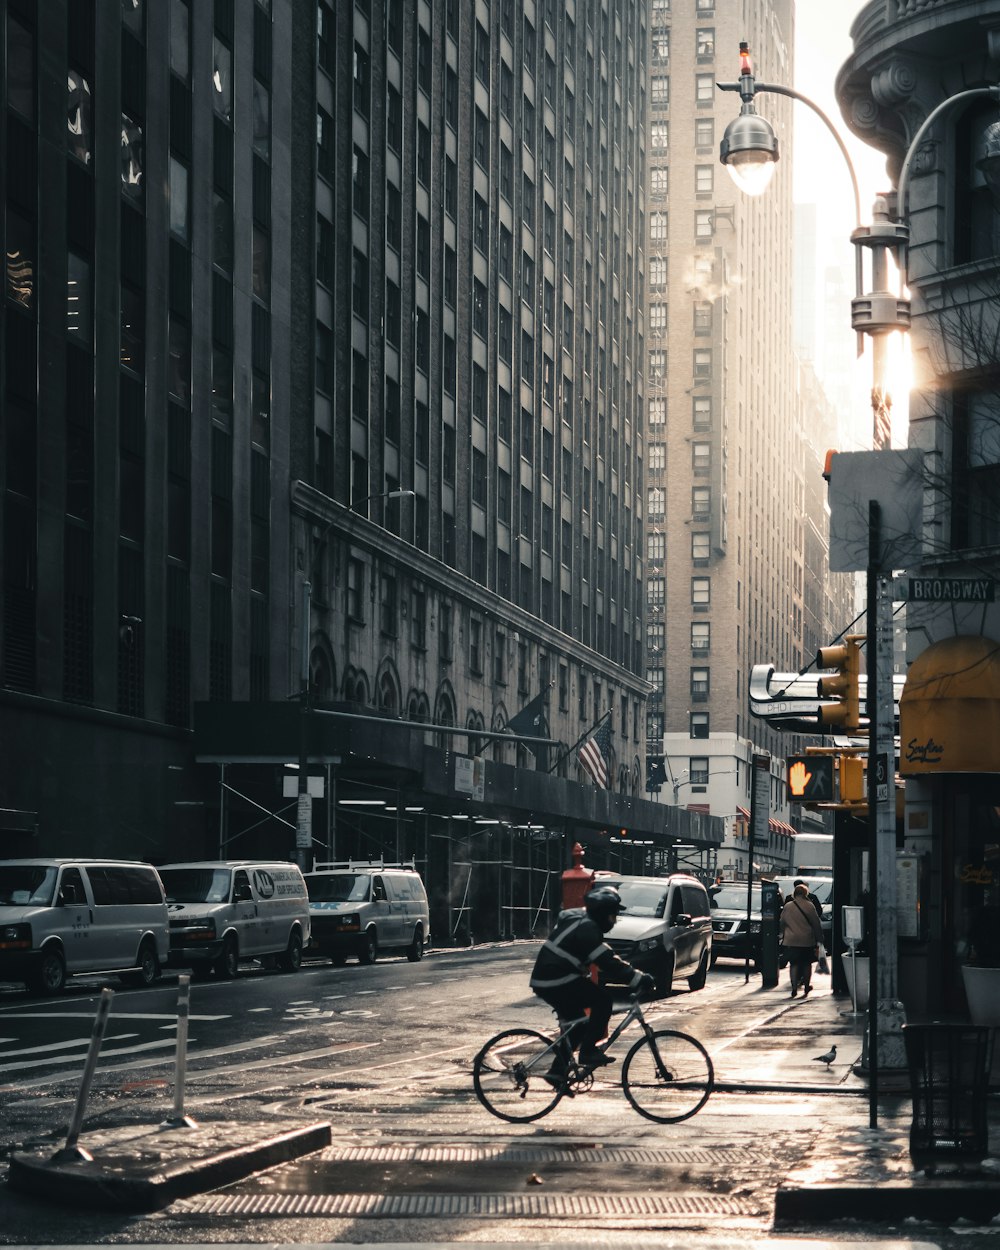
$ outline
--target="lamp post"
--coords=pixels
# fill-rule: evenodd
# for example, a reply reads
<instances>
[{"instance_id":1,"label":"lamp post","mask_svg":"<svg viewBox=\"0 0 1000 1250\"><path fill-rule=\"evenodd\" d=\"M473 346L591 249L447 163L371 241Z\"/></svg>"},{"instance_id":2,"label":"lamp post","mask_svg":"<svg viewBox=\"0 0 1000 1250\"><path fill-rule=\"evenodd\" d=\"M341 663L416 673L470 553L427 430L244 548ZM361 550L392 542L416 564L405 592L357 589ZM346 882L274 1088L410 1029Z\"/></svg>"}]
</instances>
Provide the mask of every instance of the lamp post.
<instances>
[{"instance_id":1,"label":"lamp post","mask_svg":"<svg viewBox=\"0 0 1000 1250\"><path fill-rule=\"evenodd\" d=\"M336 518L327 524L316 543L315 553L309 565L309 573L302 585L299 700L300 704L296 836L296 861L301 870L307 871L313 843L312 830L312 799L308 787L309 733L311 706L310 656L312 579L320 553L324 549L327 537L340 518ZM414 497L415 491L397 489L386 492L374 493L351 505L352 509L360 507L374 499L392 499Z\"/></svg>"},{"instance_id":2,"label":"lamp post","mask_svg":"<svg viewBox=\"0 0 1000 1250\"><path fill-rule=\"evenodd\" d=\"M910 306L905 294L909 234L907 191L911 162L925 134L943 112L964 100L987 97L1000 101L1000 88L994 86L961 91L936 105L917 131L902 161L895 199L896 218L890 217L890 197L876 199L871 226L862 226L857 177L847 149L828 117L814 102L790 87L759 82L754 76L747 42L740 45L740 79L733 83L716 83L721 91L739 91L743 104L739 116L727 127L720 145L720 159L743 190L757 195L767 187L779 155L777 140L769 123L755 112L754 99L759 92L772 92L803 102L819 116L835 139L848 167L855 198L856 226L850 237L855 247L856 290L852 303L852 326L858 334L859 355L865 334L873 339L873 442L877 450L891 446L891 398L887 384L887 334L910 328ZM879 503L869 502L867 641L869 744L868 790L870 859L869 886L876 901L869 943L873 992L869 1009L870 1115L872 1128L877 1124L878 1070L882 1059L901 1067L902 1047L898 1027L901 1017L897 996L895 854L894 747L893 724L891 569L882 569ZM1000 164L1000 129L997 125L988 146L983 170L990 178ZM898 295L888 289L888 255L896 257L901 281ZM871 251L871 290L865 293L863 249ZM880 764L888 776L878 778ZM879 1037L886 1043L880 1053Z\"/></svg>"}]
</instances>

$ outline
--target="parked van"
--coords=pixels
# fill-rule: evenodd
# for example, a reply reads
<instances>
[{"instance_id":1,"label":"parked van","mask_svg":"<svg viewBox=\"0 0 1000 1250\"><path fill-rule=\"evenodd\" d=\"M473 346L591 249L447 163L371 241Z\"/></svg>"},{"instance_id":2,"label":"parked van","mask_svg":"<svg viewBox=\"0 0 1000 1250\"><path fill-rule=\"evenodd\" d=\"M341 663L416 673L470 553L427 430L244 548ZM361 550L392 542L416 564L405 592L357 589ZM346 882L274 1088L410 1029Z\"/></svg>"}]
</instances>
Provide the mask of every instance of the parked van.
<instances>
[{"instance_id":1,"label":"parked van","mask_svg":"<svg viewBox=\"0 0 1000 1250\"><path fill-rule=\"evenodd\" d=\"M671 993L675 976L686 977L690 991L704 988L712 954L712 928L707 890L698 879L687 874L676 873L664 877L616 876L612 878L602 873L602 880L616 886L622 898L622 909L607 939L614 952L635 967L647 972L655 978L657 995L665 996Z\"/></svg>"},{"instance_id":2,"label":"parked van","mask_svg":"<svg viewBox=\"0 0 1000 1250\"><path fill-rule=\"evenodd\" d=\"M0 860L0 979L22 981L33 991L53 995L63 990L67 976L96 971L117 973L126 984L149 985L157 979L169 953L168 913L161 883L155 869L148 864L123 861L74 858Z\"/></svg>"},{"instance_id":3,"label":"parked van","mask_svg":"<svg viewBox=\"0 0 1000 1250\"><path fill-rule=\"evenodd\" d=\"M330 957L334 963L342 963L348 956L356 955L362 964L374 963L379 953L388 950L404 951L411 962L421 960L430 931L428 903L424 885L413 864L386 864L370 861L316 863L314 872L306 874L312 925L311 949Z\"/></svg>"},{"instance_id":4,"label":"parked van","mask_svg":"<svg viewBox=\"0 0 1000 1250\"><path fill-rule=\"evenodd\" d=\"M302 873L294 863L282 862L234 861L207 861L165 865L159 869L169 906L170 964L192 968L196 974L205 975L212 970L222 977L235 977L241 959L276 959L279 966L288 971L298 971L310 933L309 905Z\"/></svg>"}]
</instances>

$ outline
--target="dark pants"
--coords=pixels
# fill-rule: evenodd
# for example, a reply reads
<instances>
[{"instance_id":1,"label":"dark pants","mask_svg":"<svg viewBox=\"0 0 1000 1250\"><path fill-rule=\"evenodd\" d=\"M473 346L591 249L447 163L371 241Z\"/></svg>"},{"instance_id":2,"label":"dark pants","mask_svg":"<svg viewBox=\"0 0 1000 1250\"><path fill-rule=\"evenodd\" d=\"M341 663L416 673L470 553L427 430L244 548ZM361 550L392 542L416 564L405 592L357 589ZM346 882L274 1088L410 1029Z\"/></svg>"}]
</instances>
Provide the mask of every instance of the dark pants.
<instances>
[{"instance_id":1,"label":"dark pants","mask_svg":"<svg viewBox=\"0 0 1000 1250\"><path fill-rule=\"evenodd\" d=\"M595 1047L606 1035L613 1007L613 996L610 990L587 979L581 978L563 987L547 990L535 990L536 994L554 1010L562 1025L583 1015L586 1008L590 1010L589 1018L576 1024L571 1031L570 1040L573 1047L585 1052Z\"/></svg>"},{"instance_id":2,"label":"dark pants","mask_svg":"<svg viewBox=\"0 0 1000 1250\"><path fill-rule=\"evenodd\" d=\"M786 945L785 949L788 955L791 987L795 990L800 987L810 987L814 947L795 947Z\"/></svg>"}]
</instances>

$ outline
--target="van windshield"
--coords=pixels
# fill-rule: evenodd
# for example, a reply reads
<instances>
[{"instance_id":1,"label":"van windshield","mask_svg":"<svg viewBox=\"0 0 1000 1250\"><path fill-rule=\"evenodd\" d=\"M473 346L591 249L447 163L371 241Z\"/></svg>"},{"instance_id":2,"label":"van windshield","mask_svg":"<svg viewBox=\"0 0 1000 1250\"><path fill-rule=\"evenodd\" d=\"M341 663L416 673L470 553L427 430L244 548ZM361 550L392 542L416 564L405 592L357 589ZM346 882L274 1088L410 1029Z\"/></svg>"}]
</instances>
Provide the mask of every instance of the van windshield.
<instances>
[{"instance_id":1,"label":"van windshield","mask_svg":"<svg viewBox=\"0 0 1000 1250\"><path fill-rule=\"evenodd\" d=\"M226 869L197 868L159 869L168 903L218 903L228 901L230 888L230 871Z\"/></svg>"},{"instance_id":2,"label":"van windshield","mask_svg":"<svg viewBox=\"0 0 1000 1250\"><path fill-rule=\"evenodd\" d=\"M362 902L368 900L371 880L371 876L347 873L307 874L305 878L310 901L321 902Z\"/></svg>"},{"instance_id":3,"label":"van windshield","mask_svg":"<svg viewBox=\"0 0 1000 1250\"><path fill-rule=\"evenodd\" d=\"M630 916L655 917L663 917L667 890L664 886L651 884L622 881L618 887L622 900L623 912Z\"/></svg>"},{"instance_id":4,"label":"van windshield","mask_svg":"<svg viewBox=\"0 0 1000 1250\"><path fill-rule=\"evenodd\" d=\"M57 874L57 868L50 866L31 864L0 866L0 905L33 906L47 907L52 905Z\"/></svg>"}]
</instances>

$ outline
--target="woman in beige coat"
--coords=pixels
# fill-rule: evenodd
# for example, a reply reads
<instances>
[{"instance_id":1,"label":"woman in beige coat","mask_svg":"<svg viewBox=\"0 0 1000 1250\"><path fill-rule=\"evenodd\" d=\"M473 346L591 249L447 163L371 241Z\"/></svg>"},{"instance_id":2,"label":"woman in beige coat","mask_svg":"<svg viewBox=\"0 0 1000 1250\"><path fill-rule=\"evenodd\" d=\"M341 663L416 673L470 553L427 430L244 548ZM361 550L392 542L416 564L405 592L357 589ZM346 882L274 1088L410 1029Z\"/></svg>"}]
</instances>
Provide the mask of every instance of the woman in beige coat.
<instances>
[{"instance_id":1,"label":"woman in beige coat","mask_svg":"<svg viewBox=\"0 0 1000 1250\"><path fill-rule=\"evenodd\" d=\"M808 887L804 884L799 884L783 907L779 918L781 942L788 956L792 999L796 996L801 984L804 998L810 993L812 964L816 957L818 945L823 940L820 918L808 895Z\"/></svg>"}]
</instances>

